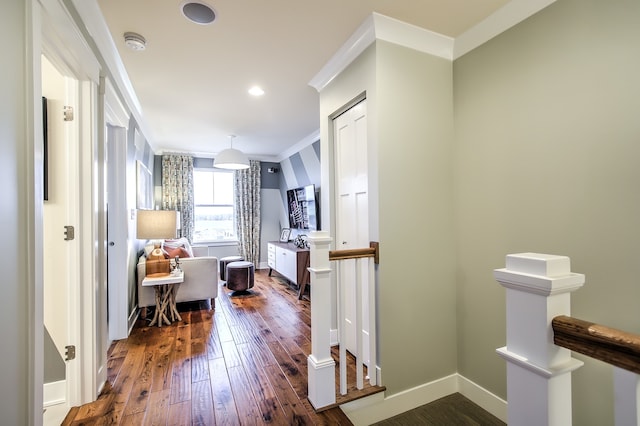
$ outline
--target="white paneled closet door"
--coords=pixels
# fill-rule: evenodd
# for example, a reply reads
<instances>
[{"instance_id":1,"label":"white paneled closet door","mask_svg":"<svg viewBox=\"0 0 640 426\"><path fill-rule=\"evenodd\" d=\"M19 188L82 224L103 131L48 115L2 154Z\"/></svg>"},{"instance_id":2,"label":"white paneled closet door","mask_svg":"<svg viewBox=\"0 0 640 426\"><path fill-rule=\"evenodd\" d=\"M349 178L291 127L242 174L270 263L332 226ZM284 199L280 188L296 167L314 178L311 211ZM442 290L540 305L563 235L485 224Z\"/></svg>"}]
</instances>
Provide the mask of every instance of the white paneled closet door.
<instances>
[{"instance_id":1,"label":"white paneled closet door","mask_svg":"<svg viewBox=\"0 0 640 426\"><path fill-rule=\"evenodd\" d=\"M335 167L336 245L337 250L368 247L370 242L369 231L368 166L367 143L367 119L366 100L363 100L336 118L334 120ZM340 344L346 345L347 350L354 354L356 353L356 330L355 326L356 304L356 277L355 260L341 261L337 273L339 296L344 298L343 312L338 312L339 316L344 318L344 329L340 329ZM364 350L363 357L367 365L369 360L368 347L369 325L367 319L369 314L366 304L363 308L362 337ZM363 300L368 300L367 285L367 267L365 262L361 262L360 273L363 280Z\"/></svg>"}]
</instances>

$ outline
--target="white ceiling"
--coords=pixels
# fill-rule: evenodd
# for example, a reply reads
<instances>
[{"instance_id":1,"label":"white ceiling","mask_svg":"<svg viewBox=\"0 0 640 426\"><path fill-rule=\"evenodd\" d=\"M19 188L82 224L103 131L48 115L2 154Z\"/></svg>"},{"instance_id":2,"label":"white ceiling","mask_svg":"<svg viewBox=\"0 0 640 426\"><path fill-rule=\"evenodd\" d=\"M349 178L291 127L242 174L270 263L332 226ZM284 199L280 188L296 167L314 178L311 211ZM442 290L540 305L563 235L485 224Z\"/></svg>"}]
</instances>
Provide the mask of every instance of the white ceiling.
<instances>
[{"instance_id":1,"label":"white ceiling","mask_svg":"<svg viewBox=\"0 0 640 426\"><path fill-rule=\"evenodd\" d=\"M254 0L204 0L218 15L211 25L197 25L187 20L181 13L182 0L97 0L140 104L147 136L155 152L190 152L205 156L213 156L229 145L229 134L235 134L234 147L257 159L276 159L294 145L313 137L319 129L319 109L318 92L308 84L367 17L375 12L454 38L484 19L508 2L508 0ZM145 51L132 51L125 46L123 34L129 31L139 33L147 39ZM252 85L259 85L267 92L262 97L254 98L246 92Z\"/></svg>"}]
</instances>

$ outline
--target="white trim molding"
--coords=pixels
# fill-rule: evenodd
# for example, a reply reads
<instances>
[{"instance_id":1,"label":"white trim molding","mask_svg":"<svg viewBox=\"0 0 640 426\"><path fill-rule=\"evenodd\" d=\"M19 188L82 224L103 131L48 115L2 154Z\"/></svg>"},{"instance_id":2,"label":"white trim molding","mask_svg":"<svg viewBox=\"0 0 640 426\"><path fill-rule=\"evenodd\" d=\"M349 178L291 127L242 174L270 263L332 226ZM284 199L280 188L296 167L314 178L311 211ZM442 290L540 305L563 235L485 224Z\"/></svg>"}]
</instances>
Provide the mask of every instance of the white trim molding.
<instances>
[{"instance_id":1,"label":"white trim molding","mask_svg":"<svg viewBox=\"0 0 640 426\"><path fill-rule=\"evenodd\" d=\"M43 406L46 408L55 405L61 404L66 402L66 391L67 385L66 380L62 380L54 382L44 383L43 388Z\"/></svg>"},{"instance_id":2,"label":"white trim molding","mask_svg":"<svg viewBox=\"0 0 640 426\"><path fill-rule=\"evenodd\" d=\"M457 392L461 394L502 421L507 422L507 402L501 398L459 374L456 373L395 394L385 398L383 392L342 405L341 408L353 423L357 425L372 424L416 408Z\"/></svg>"},{"instance_id":3,"label":"white trim molding","mask_svg":"<svg viewBox=\"0 0 640 426\"><path fill-rule=\"evenodd\" d=\"M376 40L383 40L408 47L448 59L452 59L453 49L453 39L449 37L374 12L360 26L354 33L309 83L313 87L319 92L323 89L369 46Z\"/></svg>"},{"instance_id":4,"label":"white trim molding","mask_svg":"<svg viewBox=\"0 0 640 426\"><path fill-rule=\"evenodd\" d=\"M555 2L557 0L512 0L479 23L454 39L454 38L403 22L375 12L367 18L353 34L314 77L308 84L320 92L368 47L377 40L382 40L403 46L452 61L460 57L527 18Z\"/></svg>"},{"instance_id":5,"label":"white trim molding","mask_svg":"<svg viewBox=\"0 0 640 426\"><path fill-rule=\"evenodd\" d=\"M512 0L485 19L456 38L453 55L453 60L460 57L531 16L555 2L557 0Z\"/></svg>"},{"instance_id":6,"label":"white trim molding","mask_svg":"<svg viewBox=\"0 0 640 426\"><path fill-rule=\"evenodd\" d=\"M305 148L311 145L320 139L320 131L321 130L317 129L306 137L301 140L291 147L284 151L278 155L274 162L281 162L293 155L301 151Z\"/></svg>"}]
</instances>

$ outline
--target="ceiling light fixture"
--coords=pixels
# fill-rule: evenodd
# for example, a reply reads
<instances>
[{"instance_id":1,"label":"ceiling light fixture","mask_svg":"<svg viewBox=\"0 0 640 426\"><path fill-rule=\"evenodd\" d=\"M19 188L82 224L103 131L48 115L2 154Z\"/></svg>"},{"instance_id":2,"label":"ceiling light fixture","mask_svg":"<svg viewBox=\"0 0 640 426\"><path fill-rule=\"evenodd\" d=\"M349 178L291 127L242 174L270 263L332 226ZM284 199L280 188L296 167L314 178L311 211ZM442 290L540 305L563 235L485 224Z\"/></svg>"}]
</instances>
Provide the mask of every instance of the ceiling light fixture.
<instances>
[{"instance_id":1,"label":"ceiling light fixture","mask_svg":"<svg viewBox=\"0 0 640 426\"><path fill-rule=\"evenodd\" d=\"M264 90L258 86L252 86L248 91L248 93L256 97L264 95Z\"/></svg>"},{"instance_id":2,"label":"ceiling light fixture","mask_svg":"<svg viewBox=\"0 0 640 426\"><path fill-rule=\"evenodd\" d=\"M132 50L136 51L140 51L145 50L146 46L146 39L141 35L134 32L125 32L124 37L125 45Z\"/></svg>"},{"instance_id":3,"label":"ceiling light fixture","mask_svg":"<svg viewBox=\"0 0 640 426\"><path fill-rule=\"evenodd\" d=\"M215 157L214 162L214 167L218 168L234 170L238 170L245 169L249 168L249 161L246 155L240 151L233 148L233 139L236 135L229 135L230 139L230 148L222 151Z\"/></svg>"},{"instance_id":4,"label":"ceiling light fixture","mask_svg":"<svg viewBox=\"0 0 640 426\"><path fill-rule=\"evenodd\" d=\"M203 25L207 25L212 23L216 19L216 15L212 7L204 3L198 1L186 0L181 5L181 10L184 16L189 20L197 24Z\"/></svg>"}]
</instances>

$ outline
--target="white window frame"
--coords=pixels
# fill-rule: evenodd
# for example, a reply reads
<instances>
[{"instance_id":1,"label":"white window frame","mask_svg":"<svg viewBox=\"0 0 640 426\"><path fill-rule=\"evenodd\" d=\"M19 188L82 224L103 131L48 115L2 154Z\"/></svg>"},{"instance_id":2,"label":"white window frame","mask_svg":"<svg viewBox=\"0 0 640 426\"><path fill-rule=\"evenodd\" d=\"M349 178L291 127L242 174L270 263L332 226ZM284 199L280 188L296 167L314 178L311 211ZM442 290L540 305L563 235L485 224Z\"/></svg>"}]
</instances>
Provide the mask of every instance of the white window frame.
<instances>
[{"instance_id":1,"label":"white window frame","mask_svg":"<svg viewBox=\"0 0 640 426\"><path fill-rule=\"evenodd\" d=\"M221 245L238 243L238 239L236 234L236 220L235 209L236 207L234 201L230 204L196 204L196 198L194 195L194 223L195 225L196 218L195 211L197 207L231 207L233 210L233 229L235 238L231 239L197 240L195 234L193 243L196 245ZM221 173L229 174L233 175L233 171L222 170L220 169L203 167L194 168L194 172ZM233 194L233 199L235 199L235 188L232 188ZM194 192L195 194L195 187Z\"/></svg>"}]
</instances>

